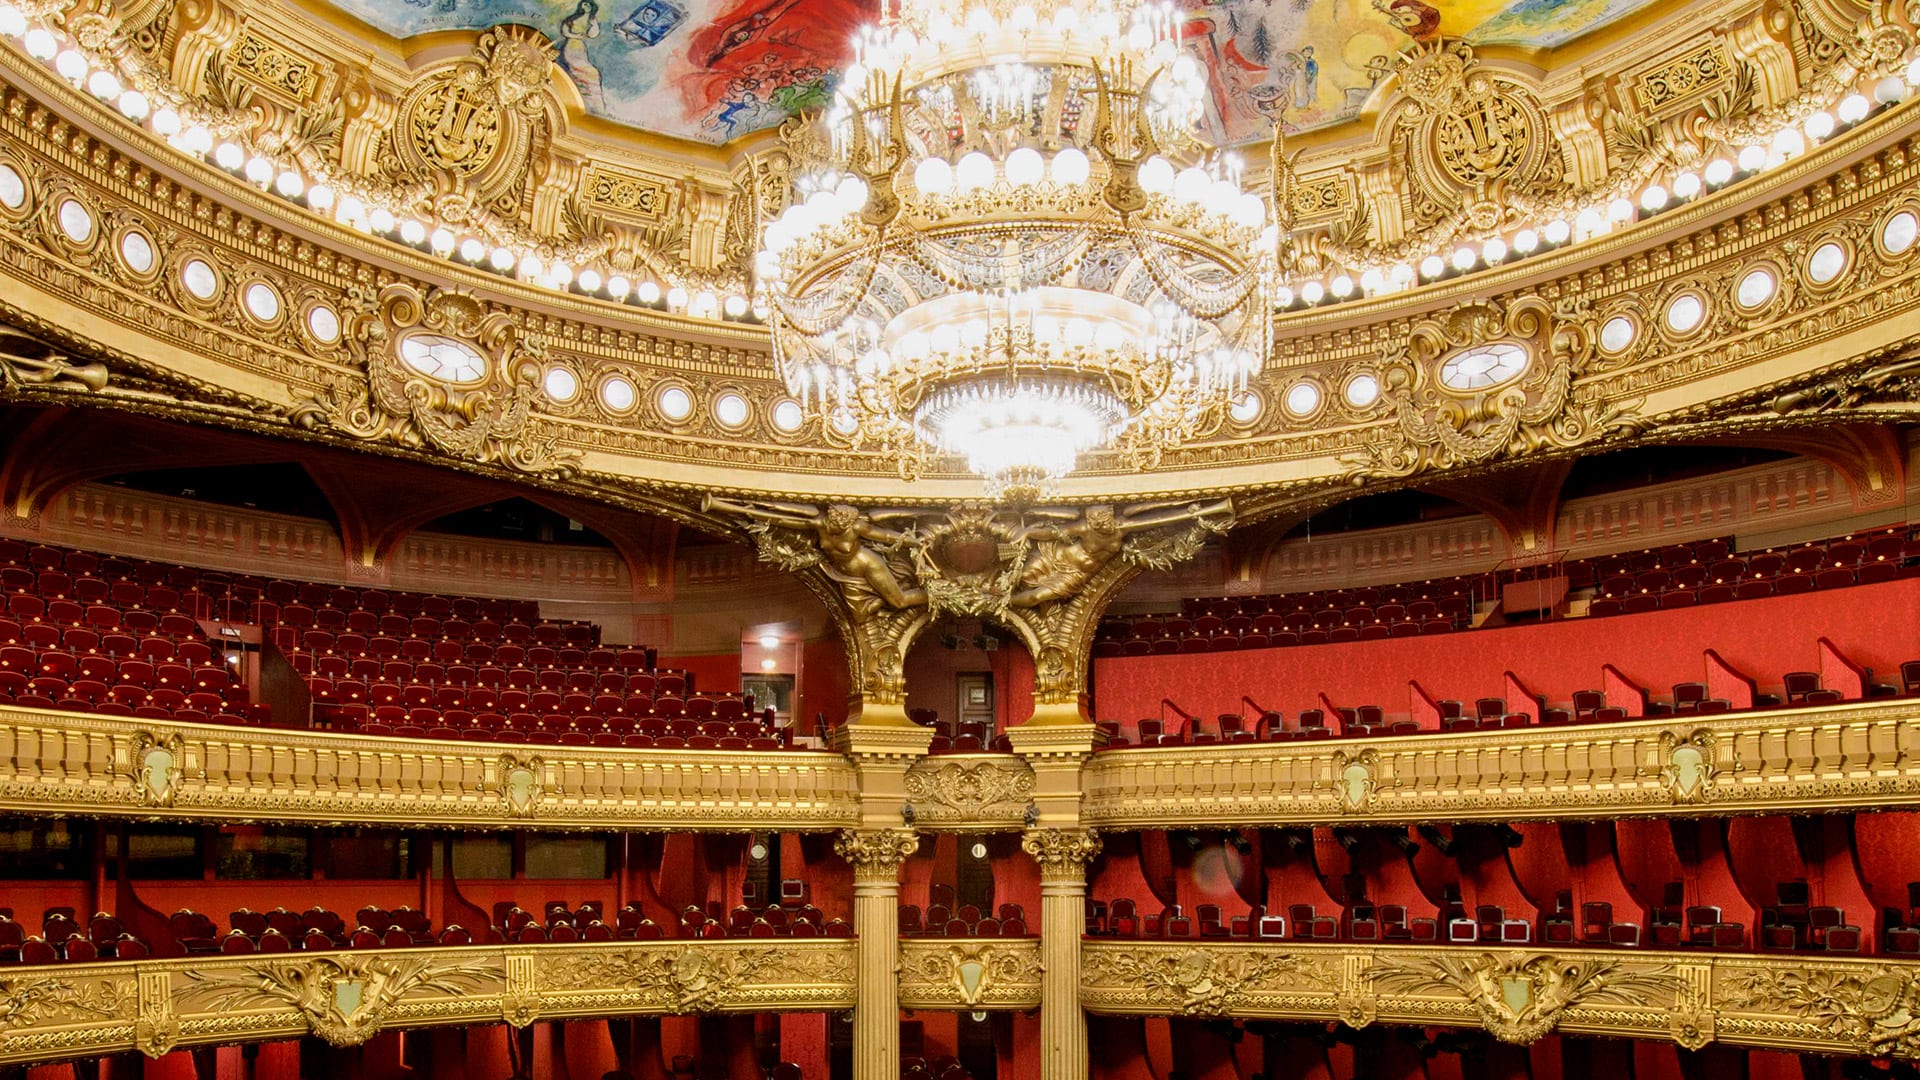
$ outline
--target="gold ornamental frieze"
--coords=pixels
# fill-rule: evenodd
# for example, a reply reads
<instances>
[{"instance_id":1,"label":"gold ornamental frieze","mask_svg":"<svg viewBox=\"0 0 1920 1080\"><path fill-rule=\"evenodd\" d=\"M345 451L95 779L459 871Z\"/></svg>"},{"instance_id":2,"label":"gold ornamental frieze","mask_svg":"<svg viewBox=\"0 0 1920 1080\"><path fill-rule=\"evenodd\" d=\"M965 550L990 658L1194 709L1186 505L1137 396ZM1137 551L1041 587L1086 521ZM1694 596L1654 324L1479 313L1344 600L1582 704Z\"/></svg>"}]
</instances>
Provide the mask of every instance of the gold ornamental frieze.
<instances>
[{"instance_id":1,"label":"gold ornamental frieze","mask_svg":"<svg viewBox=\"0 0 1920 1080\"><path fill-rule=\"evenodd\" d=\"M767 945L740 940L629 942L337 951L38 966L16 969L0 980L0 1064L102 1056L135 1050L155 1059L179 1047L277 1040L312 1035L336 1046L354 1047L383 1032L412 1028L616 1015L837 1010L851 1007L855 999L852 939L819 939Z\"/></svg>"},{"instance_id":2,"label":"gold ornamental frieze","mask_svg":"<svg viewBox=\"0 0 1920 1080\"><path fill-rule=\"evenodd\" d=\"M1805 953L1784 957L1715 953L1618 950L1229 942L1153 942L1089 939L1083 943L1081 1003L1092 1013L1338 1022L1358 1026L1379 1023L1482 1028L1502 1041L1527 1046L1554 1032L1672 1041L1693 1050L1712 1042L1842 1054L1920 1057L1920 963Z\"/></svg>"},{"instance_id":3,"label":"gold ornamental frieze","mask_svg":"<svg viewBox=\"0 0 1920 1080\"><path fill-rule=\"evenodd\" d=\"M1351 740L1120 749L1097 753L1082 770L1083 820L1104 829L1239 825L1388 823L1828 811L1920 805L1920 771L1901 748L1920 735L1920 707L1905 700L1885 700L1708 717L1671 718L1487 732L1370 738L1359 748Z\"/></svg>"},{"instance_id":4,"label":"gold ornamental frieze","mask_svg":"<svg viewBox=\"0 0 1920 1080\"><path fill-rule=\"evenodd\" d=\"M1002 754L945 754L918 759L908 769L903 784L914 811L913 820L917 827L990 830L1017 828L1024 824L1033 801L1035 778L1032 766L1020 758Z\"/></svg>"},{"instance_id":5,"label":"gold ornamental frieze","mask_svg":"<svg viewBox=\"0 0 1920 1080\"><path fill-rule=\"evenodd\" d=\"M903 938L900 943L899 1002L902 1008L946 1010L1031 1009L1042 1004L1042 965L1040 940L1036 937L1019 938Z\"/></svg>"},{"instance_id":6,"label":"gold ornamental frieze","mask_svg":"<svg viewBox=\"0 0 1920 1080\"><path fill-rule=\"evenodd\" d=\"M852 766L837 754L800 751L690 751L544 747L535 755L476 744L273 729L266 737L256 729L8 708L0 717L0 808L11 813L227 821L304 821L444 827L513 827L704 830L793 829L808 831L847 827L857 821L857 783Z\"/></svg>"}]
</instances>

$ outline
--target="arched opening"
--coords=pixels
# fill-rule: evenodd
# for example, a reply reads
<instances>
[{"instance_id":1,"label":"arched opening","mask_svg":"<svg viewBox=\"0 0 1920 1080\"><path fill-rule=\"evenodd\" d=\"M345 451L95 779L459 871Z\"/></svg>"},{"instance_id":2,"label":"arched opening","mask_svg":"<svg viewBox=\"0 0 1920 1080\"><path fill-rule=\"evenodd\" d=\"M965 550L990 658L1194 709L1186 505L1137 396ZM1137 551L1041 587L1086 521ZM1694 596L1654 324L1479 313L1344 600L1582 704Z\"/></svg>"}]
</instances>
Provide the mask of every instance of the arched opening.
<instances>
[{"instance_id":1,"label":"arched opening","mask_svg":"<svg viewBox=\"0 0 1920 1080\"><path fill-rule=\"evenodd\" d=\"M908 716L937 728L936 748L943 737L954 751L988 749L1009 727L1024 722L1034 711L1035 666L1032 655L1015 632L984 620L945 616L924 629L917 637L904 662Z\"/></svg>"}]
</instances>

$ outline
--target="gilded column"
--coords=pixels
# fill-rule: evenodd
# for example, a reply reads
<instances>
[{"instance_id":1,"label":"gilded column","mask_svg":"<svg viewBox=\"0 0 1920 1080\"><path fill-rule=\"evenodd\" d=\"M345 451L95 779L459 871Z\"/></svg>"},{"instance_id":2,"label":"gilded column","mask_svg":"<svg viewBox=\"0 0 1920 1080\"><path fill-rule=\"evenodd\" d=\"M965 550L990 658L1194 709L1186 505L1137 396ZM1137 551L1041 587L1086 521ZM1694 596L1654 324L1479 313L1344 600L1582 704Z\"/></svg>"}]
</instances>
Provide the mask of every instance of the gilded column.
<instances>
[{"instance_id":1,"label":"gilded column","mask_svg":"<svg viewBox=\"0 0 1920 1080\"><path fill-rule=\"evenodd\" d=\"M909 828L845 831L836 838L836 851L854 867L854 927L856 935L857 997L854 1012L853 1080L897 1080L900 1074L898 979L899 960L898 929L899 870L904 861L917 849L918 835Z\"/></svg>"},{"instance_id":2,"label":"gilded column","mask_svg":"<svg viewBox=\"0 0 1920 1080\"><path fill-rule=\"evenodd\" d=\"M1078 994L1080 983L1080 946L1083 932L1087 866L1101 851L1097 833L1091 829L1041 828L1025 832L1021 846L1037 861L1042 878L1041 942L1043 971L1041 1018L1041 1080L1080 1080L1089 1074L1087 1029Z\"/></svg>"}]
</instances>

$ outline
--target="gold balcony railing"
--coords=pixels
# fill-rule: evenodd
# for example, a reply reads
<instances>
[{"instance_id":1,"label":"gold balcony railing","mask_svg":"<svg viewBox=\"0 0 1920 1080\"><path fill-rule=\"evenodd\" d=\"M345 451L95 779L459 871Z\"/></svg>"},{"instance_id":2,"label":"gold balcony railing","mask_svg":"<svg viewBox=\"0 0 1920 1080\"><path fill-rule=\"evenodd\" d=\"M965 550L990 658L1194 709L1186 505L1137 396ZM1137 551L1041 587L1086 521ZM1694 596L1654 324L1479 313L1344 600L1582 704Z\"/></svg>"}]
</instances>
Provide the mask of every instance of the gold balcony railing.
<instances>
[{"instance_id":1,"label":"gold balcony railing","mask_svg":"<svg viewBox=\"0 0 1920 1080\"><path fill-rule=\"evenodd\" d=\"M843 1010L855 1002L855 944L852 939L757 941L739 940L516 945L270 954L17 967L0 980L0 1064L98 1056L135 1050L156 1058L176 1047L316 1036L336 1046L356 1046L384 1030L504 1022L519 1026L542 1020L608 1015Z\"/></svg>"},{"instance_id":2,"label":"gold balcony railing","mask_svg":"<svg viewBox=\"0 0 1920 1080\"><path fill-rule=\"evenodd\" d=\"M1040 941L1037 937L1015 938L904 938L900 943L899 1003L902 1008L938 1010L1031 1009L1042 1003L1042 967Z\"/></svg>"},{"instance_id":3,"label":"gold balcony railing","mask_svg":"<svg viewBox=\"0 0 1920 1080\"><path fill-rule=\"evenodd\" d=\"M1858 1055L1920 1056L1920 961L1813 954L1766 955L1628 950L1331 945L1237 942L1154 943L1088 940L1083 948L1082 1004L1093 1013L1260 1018L1335 1021L1362 1028L1374 1022L1484 1028L1502 1041L1527 1045L1554 1031L1672 1041L1694 1050L1710 1042Z\"/></svg>"},{"instance_id":4,"label":"gold balcony railing","mask_svg":"<svg viewBox=\"0 0 1920 1080\"><path fill-rule=\"evenodd\" d=\"M1920 735L1920 699L1891 699L1831 706L1468 733L1171 748L1131 748L1099 753L1083 770L1083 812L1086 823L1109 828L1159 828L1198 825L1333 824L1835 811L1920 803L1920 761L1913 752Z\"/></svg>"},{"instance_id":5,"label":"gold balcony railing","mask_svg":"<svg viewBox=\"0 0 1920 1080\"><path fill-rule=\"evenodd\" d=\"M491 744L145 720L0 707L0 813L246 821L386 823L409 826L712 830L826 830L855 824L857 781L852 766L837 754L795 751L735 752Z\"/></svg>"}]
</instances>

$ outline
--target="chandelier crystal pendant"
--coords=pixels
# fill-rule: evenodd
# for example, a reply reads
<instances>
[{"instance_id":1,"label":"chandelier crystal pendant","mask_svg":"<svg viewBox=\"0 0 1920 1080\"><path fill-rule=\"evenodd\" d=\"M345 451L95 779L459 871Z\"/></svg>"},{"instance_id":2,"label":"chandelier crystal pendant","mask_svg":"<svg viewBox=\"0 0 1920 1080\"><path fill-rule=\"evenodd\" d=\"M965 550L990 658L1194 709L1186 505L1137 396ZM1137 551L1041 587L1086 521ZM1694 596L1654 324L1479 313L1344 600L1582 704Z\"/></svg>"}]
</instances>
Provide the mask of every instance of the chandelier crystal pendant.
<instances>
[{"instance_id":1,"label":"chandelier crystal pendant","mask_svg":"<svg viewBox=\"0 0 1920 1080\"><path fill-rule=\"evenodd\" d=\"M785 132L792 163L786 190L771 192L756 258L756 285L769 312L776 363L789 389L838 439L895 451L909 474L935 454L957 455L986 480L989 497L1019 503L1048 495L1086 451L1115 448L1133 468L1150 468L1163 450L1210 432L1267 356L1276 230L1262 197L1245 189L1237 157L1202 144L1194 134L1210 98L1202 65L1181 45L1175 8L1106 0L1059 0L1055 4L900 0L855 39L856 60L843 74L833 107Z\"/></svg>"}]
</instances>

